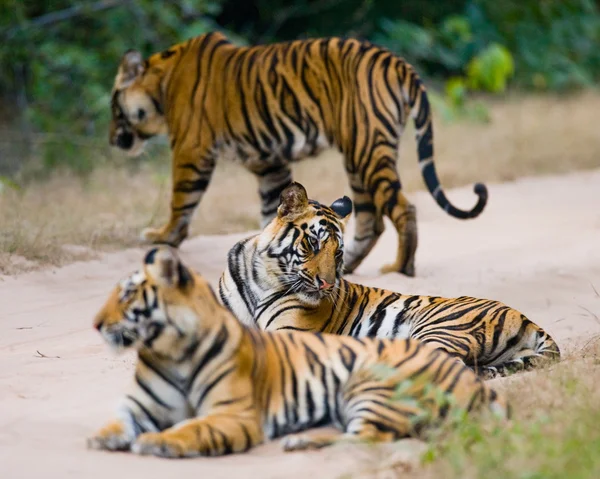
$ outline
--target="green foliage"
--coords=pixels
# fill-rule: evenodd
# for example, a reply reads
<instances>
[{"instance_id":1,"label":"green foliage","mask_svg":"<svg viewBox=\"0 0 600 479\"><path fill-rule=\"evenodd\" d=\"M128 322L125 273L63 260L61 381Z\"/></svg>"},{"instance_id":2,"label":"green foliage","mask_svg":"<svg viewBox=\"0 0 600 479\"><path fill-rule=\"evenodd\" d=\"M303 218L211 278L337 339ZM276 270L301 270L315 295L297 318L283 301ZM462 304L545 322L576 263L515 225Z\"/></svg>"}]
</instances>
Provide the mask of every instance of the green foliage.
<instances>
[{"instance_id":1,"label":"green foliage","mask_svg":"<svg viewBox=\"0 0 600 479\"><path fill-rule=\"evenodd\" d=\"M126 49L137 48L147 55L209 30L223 29L238 43L261 43L298 38L339 35L366 38L388 47L411 62L423 77L436 77L447 81L441 107L444 118L486 121L488 117L484 107L467 99L472 90L501 95L511 83L520 87L548 90L563 90L594 85L600 78L600 18L597 3L592 0L448 0L440 3L429 0L407 0L402 2L362 0L177 0L169 2L117 0L57 0L50 2L38 0L4 0L0 17L0 110L23 113L27 131L50 132L56 136L31 149L42 156L48 168L67 163L78 171L87 171L95 165L85 158L86 140L71 141L76 137L100 137L105 144L110 89L119 59Z\"/></svg>"},{"instance_id":2,"label":"green foliage","mask_svg":"<svg viewBox=\"0 0 600 479\"><path fill-rule=\"evenodd\" d=\"M504 46L494 43L492 43L478 55L471 59L467 66L467 78L470 89L488 91L494 93L500 93L505 91L508 78L512 76L514 72L514 63L511 53Z\"/></svg>"},{"instance_id":3,"label":"green foliage","mask_svg":"<svg viewBox=\"0 0 600 479\"><path fill-rule=\"evenodd\" d=\"M564 413L559 413L562 431L558 432L553 425L556 413L548 415L538 414L534 419L523 422L517 421L504 425L498 421L482 422L467 416L460 420L451 422L452 431L440 434L439 439L433 441L431 446L420 459L424 465L433 464L443 468L446 478L465 477L465 471L470 471L469 477L478 477L510 479L542 479L582 478L595 477L600 473L600 460L597 455L600 448L600 436L594 425L599 418L597 409L572 411L573 419L565 423Z\"/></svg>"},{"instance_id":4,"label":"green foliage","mask_svg":"<svg viewBox=\"0 0 600 479\"><path fill-rule=\"evenodd\" d=\"M554 0L536 1L508 0L500 2L495 0L469 0L461 14L450 15L439 23L417 25L401 20L383 19L380 24L382 32L375 36L377 41L400 53L418 66L420 71L430 75L462 75L467 73L478 78L475 84L477 88L492 92L501 92L506 88L506 81L513 73L518 84L525 87L556 90L590 86L600 80L600 15L597 4L591 0Z\"/></svg>"},{"instance_id":5,"label":"green foliage","mask_svg":"<svg viewBox=\"0 0 600 479\"><path fill-rule=\"evenodd\" d=\"M8 24L0 34L3 40L0 45L0 89L4 97L16 96L25 99L24 114L34 130L53 133L53 137L44 141L39 150L46 168L51 169L63 164L76 171L85 172L94 167L85 151L94 145L80 140L82 136L101 136L104 143L109 116L110 91L120 58L128 48L138 48L146 55L163 49L174 43L216 28L211 16L219 13L219 3L208 0L163 2L144 0L133 2L76 2L65 0L49 2L10 0L10 11L2 14L3 22ZM58 11L73 15L66 20L52 21L52 14ZM91 12L92 5L112 4L112 8ZM40 23L40 19L51 19L49 23ZM81 4L88 9L76 10Z\"/></svg>"},{"instance_id":6,"label":"green foliage","mask_svg":"<svg viewBox=\"0 0 600 479\"><path fill-rule=\"evenodd\" d=\"M441 105L443 117L450 120L462 117L485 120L488 116L480 105L476 105L467 113L465 107L468 90L477 90L496 94L505 92L509 80L513 79L521 87L548 90L560 90L592 86L600 80L600 17L597 4L590 0L557 0L533 1L509 0L500 2L493 0L469 0L461 13L448 16L437 24L416 25L402 20L382 19L381 32L375 36L376 41L405 56L422 74L449 77L445 89L445 104Z\"/></svg>"},{"instance_id":7,"label":"green foliage","mask_svg":"<svg viewBox=\"0 0 600 479\"><path fill-rule=\"evenodd\" d=\"M511 51L515 59L515 70L517 79L521 85L540 89L563 90L569 88L590 86L600 79L600 16L597 4L591 0L552 0L523 2L516 0L507 0L500 2L479 0L472 1L466 12L474 32L483 38L494 39L502 39L502 43Z\"/></svg>"}]
</instances>

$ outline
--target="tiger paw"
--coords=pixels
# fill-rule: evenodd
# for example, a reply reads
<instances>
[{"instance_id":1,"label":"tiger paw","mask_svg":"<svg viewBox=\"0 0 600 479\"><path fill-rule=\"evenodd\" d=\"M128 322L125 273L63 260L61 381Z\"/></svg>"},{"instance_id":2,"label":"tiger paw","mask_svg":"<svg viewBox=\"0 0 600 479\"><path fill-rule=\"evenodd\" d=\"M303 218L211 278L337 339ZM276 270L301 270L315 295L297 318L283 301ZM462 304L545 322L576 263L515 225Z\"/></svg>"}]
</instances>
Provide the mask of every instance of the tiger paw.
<instances>
[{"instance_id":1,"label":"tiger paw","mask_svg":"<svg viewBox=\"0 0 600 479\"><path fill-rule=\"evenodd\" d=\"M315 447L310 439L307 435L303 434L293 434L287 436L282 439L281 444L284 451L288 452L301 450L314 449Z\"/></svg>"},{"instance_id":2,"label":"tiger paw","mask_svg":"<svg viewBox=\"0 0 600 479\"><path fill-rule=\"evenodd\" d=\"M496 378L502 376L496 367L492 366L487 366L480 369L479 375L482 379L487 380L495 379Z\"/></svg>"},{"instance_id":3,"label":"tiger paw","mask_svg":"<svg viewBox=\"0 0 600 479\"><path fill-rule=\"evenodd\" d=\"M158 228L160 229L152 228L146 228L141 231L140 240L145 243L156 244L167 243L170 235L164 233L164 228Z\"/></svg>"},{"instance_id":4,"label":"tiger paw","mask_svg":"<svg viewBox=\"0 0 600 479\"><path fill-rule=\"evenodd\" d=\"M89 449L100 450L118 451L129 450L131 443L131 437L126 433L124 425L119 422L113 422L104 427L95 435L87 439L87 446Z\"/></svg>"},{"instance_id":5,"label":"tiger paw","mask_svg":"<svg viewBox=\"0 0 600 479\"><path fill-rule=\"evenodd\" d=\"M178 231L165 227L157 229L153 228L145 228L140 235L141 242L148 244L167 244L174 247L178 247L183 240L187 237L187 228L183 228Z\"/></svg>"},{"instance_id":6,"label":"tiger paw","mask_svg":"<svg viewBox=\"0 0 600 479\"><path fill-rule=\"evenodd\" d=\"M397 262L392 264L388 264L383 266L380 270L380 274L397 273L401 273L409 277L415 277L415 272L414 263L407 264L402 270Z\"/></svg>"},{"instance_id":7,"label":"tiger paw","mask_svg":"<svg viewBox=\"0 0 600 479\"><path fill-rule=\"evenodd\" d=\"M331 444L341 435L337 432L332 434L308 434L304 433L287 435L282 439L281 443L283 450L287 452L322 448Z\"/></svg>"},{"instance_id":8,"label":"tiger paw","mask_svg":"<svg viewBox=\"0 0 600 479\"><path fill-rule=\"evenodd\" d=\"M147 433L141 434L131 446L131 451L136 454L143 455L152 455L160 457L171 458L191 457L200 455L198 451L193 451L185 442L173 434L163 432L161 433Z\"/></svg>"}]
</instances>

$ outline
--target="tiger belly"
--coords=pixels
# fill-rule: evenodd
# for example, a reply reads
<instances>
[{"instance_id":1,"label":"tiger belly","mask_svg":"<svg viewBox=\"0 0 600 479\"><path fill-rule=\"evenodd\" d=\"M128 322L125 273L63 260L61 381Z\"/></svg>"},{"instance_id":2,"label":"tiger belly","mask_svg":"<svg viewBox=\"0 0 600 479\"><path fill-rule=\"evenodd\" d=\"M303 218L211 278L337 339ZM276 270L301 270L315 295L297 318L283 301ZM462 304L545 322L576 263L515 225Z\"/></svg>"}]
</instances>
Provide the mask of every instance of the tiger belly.
<instances>
[{"instance_id":1,"label":"tiger belly","mask_svg":"<svg viewBox=\"0 0 600 479\"><path fill-rule=\"evenodd\" d=\"M351 335L357 337L372 337L394 339L407 339L411 337L412 329L413 326L412 321L406 319L403 314L405 311L403 299L398 299L379 312L376 307L375 310L365 314L368 319L361 322L357 330L350 332Z\"/></svg>"},{"instance_id":2,"label":"tiger belly","mask_svg":"<svg viewBox=\"0 0 600 479\"><path fill-rule=\"evenodd\" d=\"M324 134L320 133L315 138L309 138L303 131L296 131L293 136L289 144L280 144L274 143L268 146L264 145L258 149L251 145L244 145L239 143L227 143L221 146L219 150L219 156L225 160L230 162L241 161L245 167L253 173L260 174L264 169L285 164L290 161L298 161L309 157L318 155L323 151L333 146Z\"/></svg>"}]
</instances>

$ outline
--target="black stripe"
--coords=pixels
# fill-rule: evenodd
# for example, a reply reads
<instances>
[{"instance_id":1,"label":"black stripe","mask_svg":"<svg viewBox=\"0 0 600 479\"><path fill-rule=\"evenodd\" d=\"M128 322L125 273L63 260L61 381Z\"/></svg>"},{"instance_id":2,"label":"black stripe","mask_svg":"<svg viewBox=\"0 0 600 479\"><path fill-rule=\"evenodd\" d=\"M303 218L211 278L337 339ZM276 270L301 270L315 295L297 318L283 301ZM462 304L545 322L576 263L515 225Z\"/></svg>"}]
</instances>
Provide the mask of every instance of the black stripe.
<instances>
[{"instance_id":1,"label":"black stripe","mask_svg":"<svg viewBox=\"0 0 600 479\"><path fill-rule=\"evenodd\" d=\"M151 388L150 386L146 384L138 374L135 374L135 380L139 387L158 404L163 407L169 410L173 410L173 407L164 402Z\"/></svg>"},{"instance_id":2,"label":"black stripe","mask_svg":"<svg viewBox=\"0 0 600 479\"><path fill-rule=\"evenodd\" d=\"M208 186L209 182L209 178L201 178L196 180L181 180L176 183L173 191L177 193L185 193L202 192L206 190Z\"/></svg>"},{"instance_id":3,"label":"black stripe","mask_svg":"<svg viewBox=\"0 0 600 479\"><path fill-rule=\"evenodd\" d=\"M230 374L238 369L236 364L235 364L224 371L204 387L202 392L196 404L196 410L200 408L205 398L212 389L221 382L221 380Z\"/></svg>"},{"instance_id":4,"label":"black stripe","mask_svg":"<svg viewBox=\"0 0 600 479\"><path fill-rule=\"evenodd\" d=\"M150 362L146 358L144 354L138 354L138 358L140 362L158 376L164 381L172 387L183 395L185 395L184 389L173 380L175 379L170 378L166 375L162 371L158 369Z\"/></svg>"},{"instance_id":5,"label":"black stripe","mask_svg":"<svg viewBox=\"0 0 600 479\"><path fill-rule=\"evenodd\" d=\"M162 429L159 424L159 422L148 410L144 405L131 395L126 395L126 398L136 404L139 409L143 412L147 419L151 422L154 427L156 431L161 431Z\"/></svg>"},{"instance_id":6,"label":"black stripe","mask_svg":"<svg viewBox=\"0 0 600 479\"><path fill-rule=\"evenodd\" d=\"M221 329L216 335L210 347L198 363L187 381L187 388L189 389L194 383L197 376L209 362L222 353L224 347L229 338L229 333L225 325L222 325Z\"/></svg>"}]
</instances>

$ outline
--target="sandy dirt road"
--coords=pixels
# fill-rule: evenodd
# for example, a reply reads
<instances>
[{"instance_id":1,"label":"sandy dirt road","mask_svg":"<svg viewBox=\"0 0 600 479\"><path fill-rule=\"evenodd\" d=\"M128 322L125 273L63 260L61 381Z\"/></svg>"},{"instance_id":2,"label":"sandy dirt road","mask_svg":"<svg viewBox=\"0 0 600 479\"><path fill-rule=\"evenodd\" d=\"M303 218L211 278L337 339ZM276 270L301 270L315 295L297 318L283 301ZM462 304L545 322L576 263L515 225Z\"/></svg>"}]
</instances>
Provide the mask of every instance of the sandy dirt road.
<instances>
[{"instance_id":1,"label":"sandy dirt road","mask_svg":"<svg viewBox=\"0 0 600 479\"><path fill-rule=\"evenodd\" d=\"M109 418L131 375L133 356L112 356L91 326L92 317L118 279L140 266L143 253L142 248L103 256L97 260L0 280L0 477L9 479L42 477L61 478L209 477L214 478L338 477L390 458L389 452L366 448L349 451L345 445L311 453L282 454L276 442L235 457L172 461L87 451L84 439ZM411 195L417 206L420 241L417 260L417 278L411 279L395 274L380 276L377 268L394 258L396 237L390 225L378 245L352 279L398 291L451 296L466 294L497 299L517 308L551 332L566 352L600 331L600 298L593 288L600 292L600 170L559 177L524 179L511 184L490 185L490 200L486 210L478 220L462 222L445 216L426 193ZM215 284L225 264L226 253L236 240L246 235L195 238L182 245L182 256ZM449 197L459 206L469 207L475 199L473 193L468 188L450 191ZM412 455L416 445L410 442L396 448Z\"/></svg>"}]
</instances>

